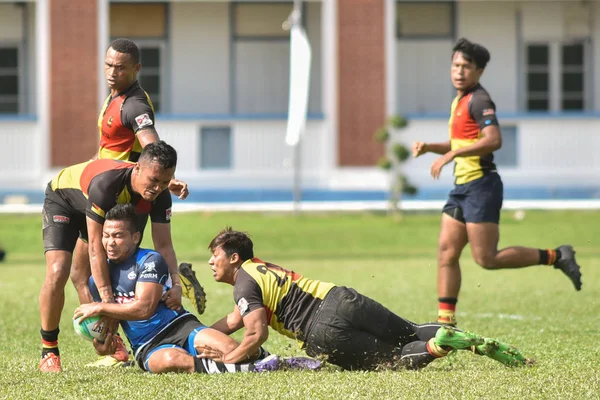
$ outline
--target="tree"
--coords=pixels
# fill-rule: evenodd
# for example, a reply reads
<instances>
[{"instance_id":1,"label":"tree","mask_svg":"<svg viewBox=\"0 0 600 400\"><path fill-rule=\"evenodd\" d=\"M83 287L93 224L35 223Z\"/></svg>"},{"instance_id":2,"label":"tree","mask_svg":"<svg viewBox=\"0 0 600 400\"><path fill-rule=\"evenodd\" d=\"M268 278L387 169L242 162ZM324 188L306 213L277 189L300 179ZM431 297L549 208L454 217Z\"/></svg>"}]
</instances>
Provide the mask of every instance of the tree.
<instances>
[{"instance_id":1,"label":"tree","mask_svg":"<svg viewBox=\"0 0 600 400\"><path fill-rule=\"evenodd\" d=\"M401 165L410 157L410 149L403 144L392 137L390 131L399 131L406 127L408 123L405 117L397 116L392 116L386 122L375 134L375 140L385 145L385 155L380 158L377 163L379 167L388 172L389 178L389 211L397 220L402 220L402 215L401 202L403 194L415 195L419 189L408 181L408 178L403 174Z\"/></svg>"}]
</instances>

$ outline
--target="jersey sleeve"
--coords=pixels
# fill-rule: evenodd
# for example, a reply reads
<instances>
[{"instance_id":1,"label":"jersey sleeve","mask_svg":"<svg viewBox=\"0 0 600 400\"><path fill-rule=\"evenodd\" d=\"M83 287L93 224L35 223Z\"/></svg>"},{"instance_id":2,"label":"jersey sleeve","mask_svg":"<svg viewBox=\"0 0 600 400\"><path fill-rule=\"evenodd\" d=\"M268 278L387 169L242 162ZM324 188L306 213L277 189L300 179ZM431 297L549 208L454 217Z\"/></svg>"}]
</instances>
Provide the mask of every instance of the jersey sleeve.
<instances>
[{"instance_id":1,"label":"jersey sleeve","mask_svg":"<svg viewBox=\"0 0 600 400\"><path fill-rule=\"evenodd\" d=\"M131 97L128 97L124 103L121 116L123 125L136 133L143 128L154 127L155 117L153 108L144 92Z\"/></svg>"},{"instance_id":2,"label":"jersey sleeve","mask_svg":"<svg viewBox=\"0 0 600 400\"><path fill-rule=\"evenodd\" d=\"M264 307L262 296L262 290L256 281L244 270L240 268L234 287L234 300L242 317L257 309L259 309Z\"/></svg>"},{"instance_id":3,"label":"jersey sleeve","mask_svg":"<svg viewBox=\"0 0 600 400\"><path fill-rule=\"evenodd\" d=\"M164 284L166 283L169 277L169 268L164 258L158 253L152 253L147 256L139 266L137 282L146 282Z\"/></svg>"},{"instance_id":4,"label":"jersey sleeve","mask_svg":"<svg viewBox=\"0 0 600 400\"><path fill-rule=\"evenodd\" d=\"M469 105L469 111L471 116L476 122L481 130L488 126L498 126L499 124L496 115L496 106L487 93L475 92Z\"/></svg>"},{"instance_id":5,"label":"jersey sleeve","mask_svg":"<svg viewBox=\"0 0 600 400\"><path fill-rule=\"evenodd\" d=\"M150 218L153 223L170 223L171 215L172 203L172 199L169 190L164 190L157 198L152 204L152 207L150 213Z\"/></svg>"},{"instance_id":6,"label":"jersey sleeve","mask_svg":"<svg viewBox=\"0 0 600 400\"><path fill-rule=\"evenodd\" d=\"M117 190L114 186L120 182L110 180L110 170L95 177L90 183L88 189L88 198L86 208L86 216L103 225L106 213L117 204Z\"/></svg>"}]
</instances>

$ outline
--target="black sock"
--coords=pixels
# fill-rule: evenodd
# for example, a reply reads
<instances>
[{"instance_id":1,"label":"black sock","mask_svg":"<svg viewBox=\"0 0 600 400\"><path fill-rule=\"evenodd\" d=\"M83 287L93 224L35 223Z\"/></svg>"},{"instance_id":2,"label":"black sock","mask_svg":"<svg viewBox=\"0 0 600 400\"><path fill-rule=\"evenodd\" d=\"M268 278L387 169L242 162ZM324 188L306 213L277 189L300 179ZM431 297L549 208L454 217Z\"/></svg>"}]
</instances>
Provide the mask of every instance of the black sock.
<instances>
[{"instance_id":1,"label":"black sock","mask_svg":"<svg viewBox=\"0 0 600 400\"><path fill-rule=\"evenodd\" d=\"M561 254L560 250L556 249L538 249L540 259L539 264L542 265L552 265L556 263L561 258Z\"/></svg>"},{"instance_id":2,"label":"black sock","mask_svg":"<svg viewBox=\"0 0 600 400\"><path fill-rule=\"evenodd\" d=\"M457 298L447 297L440 297L439 299L438 297L438 302L443 303L451 304L456 305L458 300Z\"/></svg>"},{"instance_id":3,"label":"black sock","mask_svg":"<svg viewBox=\"0 0 600 400\"><path fill-rule=\"evenodd\" d=\"M422 341L414 341L416 342L411 342L402 347L401 354L401 360L400 365L405 368L410 369L419 369L424 367L431 362L437 358L434 355L430 354L427 348L427 343Z\"/></svg>"},{"instance_id":4,"label":"black sock","mask_svg":"<svg viewBox=\"0 0 600 400\"><path fill-rule=\"evenodd\" d=\"M257 358L257 360L261 360L269 356L270 354L268 351L261 346L259 349L259 354Z\"/></svg>"},{"instance_id":5,"label":"black sock","mask_svg":"<svg viewBox=\"0 0 600 400\"><path fill-rule=\"evenodd\" d=\"M42 338L42 353L41 357L44 358L46 354L51 353L58 355L60 355L58 347L58 335L60 331L59 328L52 331L46 331L42 329L40 331Z\"/></svg>"},{"instance_id":6,"label":"black sock","mask_svg":"<svg viewBox=\"0 0 600 400\"><path fill-rule=\"evenodd\" d=\"M202 364L202 359L198 357L194 357L194 372L197 373L205 373L207 372L205 368L203 362Z\"/></svg>"}]
</instances>

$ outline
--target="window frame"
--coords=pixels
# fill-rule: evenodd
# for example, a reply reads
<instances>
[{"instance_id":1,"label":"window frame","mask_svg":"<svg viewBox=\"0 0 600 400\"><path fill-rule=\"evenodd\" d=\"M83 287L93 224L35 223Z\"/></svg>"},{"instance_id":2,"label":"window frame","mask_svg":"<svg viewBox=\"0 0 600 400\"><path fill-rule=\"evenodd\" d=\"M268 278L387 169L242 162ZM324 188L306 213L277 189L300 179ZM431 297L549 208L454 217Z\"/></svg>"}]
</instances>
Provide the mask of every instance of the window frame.
<instances>
[{"instance_id":1,"label":"window frame","mask_svg":"<svg viewBox=\"0 0 600 400\"><path fill-rule=\"evenodd\" d=\"M25 94L26 82L25 54L25 47L21 41L15 40L0 40L0 48L5 49L17 49L17 68L0 68L0 76L16 76L5 70L10 70L15 69L18 82L17 87L17 95L10 95L0 94L0 100L4 100L12 98L16 98L17 104L17 112L0 112L0 115L14 115L26 113L26 98Z\"/></svg>"},{"instance_id":2,"label":"window frame","mask_svg":"<svg viewBox=\"0 0 600 400\"><path fill-rule=\"evenodd\" d=\"M289 41L291 30L283 31L281 35L253 35L243 34L239 35L236 28L237 18L236 8L241 5L244 6L252 6L261 5L265 6L276 5L286 5L290 6L290 13L293 9L293 3L290 1L275 1L271 2L259 1L254 1L250 2L244 1L231 1L229 11L230 11L231 35L231 39L234 45L238 41ZM301 17L303 26L306 26L306 2L302 2L302 8Z\"/></svg>"},{"instance_id":3,"label":"window frame","mask_svg":"<svg viewBox=\"0 0 600 400\"><path fill-rule=\"evenodd\" d=\"M457 10L456 1L452 0L421 1L409 0L396 0L394 21L395 27L395 33L396 39L400 40L405 39L409 40L420 39L426 40L455 39L457 30ZM417 4L421 5L426 4L430 5L433 4L439 4L450 5L450 32L447 34L402 34L398 22L398 17L399 9L401 4Z\"/></svg>"},{"instance_id":4,"label":"window frame","mask_svg":"<svg viewBox=\"0 0 600 400\"><path fill-rule=\"evenodd\" d=\"M521 109L526 112L540 112L545 113L568 112L583 112L591 110L594 108L593 90L590 85L593 81L592 55L591 40L588 36L583 38L571 38L559 40L538 40L524 41L521 52L523 72L522 74L523 84L521 88ZM530 110L528 104L530 98L528 86L529 82L528 77L529 72L536 72L536 67L531 68L528 63L527 57L528 47L537 45L543 45L548 46L549 52L549 56L547 72L549 77L548 88L548 110ZM571 44L581 44L583 47L583 63L580 69L583 76L583 90L582 94L583 108L579 110L572 110L564 109L562 104L563 100L571 98L568 93L565 93L562 88L563 78L563 73L580 67L567 66L563 66L562 61L562 52L563 46Z\"/></svg>"},{"instance_id":5,"label":"window frame","mask_svg":"<svg viewBox=\"0 0 600 400\"><path fill-rule=\"evenodd\" d=\"M235 115L239 113L237 105L237 100L238 91L236 83L236 79L238 70L237 59L237 44L247 42L264 42L279 43L283 42L290 43L290 35L291 31L287 31L285 35L278 36L260 35L236 35L236 7L241 4L244 5L263 5L284 4L290 6L290 13L293 8L293 1L279 1L271 2L263 1L254 1L250 2L244 1L231 1L229 4L229 15L230 21L229 34L230 38L229 43L230 62L229 67L229 110L230 114ZM301 14L302 24L308 32L306 22L306 2L302 2L302 12ZM249 114L264 115L266 114L265 113L251 113ZM280 113L275 112L274 115L279 115ZM266 113L267 115L272 113Z\"/></svg>"},{"instance_id":6,"label":"window frame","mask_svg":"<svg viewBox=\"0 0 600 400\"><path fill-rule=\"evenodd\" d=\"M142 67L138 75L138 81L142 82L140 78L144 76L144 72L146 68L143 64L142 52L144 48L158 48L160 53L159 58L160 67L149 67L146 69L151 69L154 75L158 74L159 78L159 87L160 93L156 96L149 92L142 86L146 91L150 97L150 98L154 105L154 100L157 99L160 105L160 110L155 110L155 114L165 114L169 108L169 106L166 101L167 99L166 93L167 89L167 68L166 64L168 60L166 53L168 48L166 39L137 39L139 40L134 40L140 49L140 62L142 63ZM156 72L153 70L159 70Z\"/></svg>"}]
</instances>

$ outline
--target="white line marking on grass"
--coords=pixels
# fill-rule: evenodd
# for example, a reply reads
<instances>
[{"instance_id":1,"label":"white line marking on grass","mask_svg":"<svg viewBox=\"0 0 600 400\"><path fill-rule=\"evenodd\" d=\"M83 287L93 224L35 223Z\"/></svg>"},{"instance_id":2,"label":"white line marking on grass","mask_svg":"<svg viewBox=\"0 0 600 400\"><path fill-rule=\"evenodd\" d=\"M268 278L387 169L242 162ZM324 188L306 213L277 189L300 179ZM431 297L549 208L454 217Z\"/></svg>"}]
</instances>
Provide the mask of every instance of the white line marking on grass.
<instances>
[{"instance_id":1,"label":"white line marking on grass","mask_svg":"<svg viewBox=\"0 0 600 400\"><path fill-rule=\"evenodd\" d=\"M489 319L489 318L498 319L504 319L524 321L538 321L542 319L541 317L537 316L528 316L517 314L507 314L501 313L497 314L493 313L473 313L473 314L465 312L460 312L456 315L461 316L468 316L472 318Z\"/></svg>"}]
</instances>

